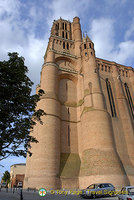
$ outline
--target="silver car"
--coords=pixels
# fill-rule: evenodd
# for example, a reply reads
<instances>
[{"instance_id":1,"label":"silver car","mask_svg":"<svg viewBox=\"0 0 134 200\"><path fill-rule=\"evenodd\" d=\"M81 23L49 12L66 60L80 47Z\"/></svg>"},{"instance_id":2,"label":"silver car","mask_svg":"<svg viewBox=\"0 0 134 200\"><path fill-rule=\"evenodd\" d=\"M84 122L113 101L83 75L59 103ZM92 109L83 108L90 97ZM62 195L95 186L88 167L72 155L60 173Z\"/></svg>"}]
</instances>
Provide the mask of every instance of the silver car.
<instances>
[{"instance_id":1,"label":"silver car","mask_svg":"<svg viewBox=\"0 0 134 200\"><path fill-rule=\"evenodd\" d=\"M123 187L119 195L118 194L118 199L121 200L134 200L134 186L127 186Z\"/></svg>"},{"instance_id":2,"label":"silver car","mask_svg":"<svg viewBox=\"0 0 134 200\"><path fill-rule=\"evenodd\" d=\"M86 189L82 190L80 196L84 198L89 198L87 197L95 198L101 196L114 196L115 194L115 187L110 183L96 183L98 184L93 184L87 187Z\"/></svg>"}]
</instances>

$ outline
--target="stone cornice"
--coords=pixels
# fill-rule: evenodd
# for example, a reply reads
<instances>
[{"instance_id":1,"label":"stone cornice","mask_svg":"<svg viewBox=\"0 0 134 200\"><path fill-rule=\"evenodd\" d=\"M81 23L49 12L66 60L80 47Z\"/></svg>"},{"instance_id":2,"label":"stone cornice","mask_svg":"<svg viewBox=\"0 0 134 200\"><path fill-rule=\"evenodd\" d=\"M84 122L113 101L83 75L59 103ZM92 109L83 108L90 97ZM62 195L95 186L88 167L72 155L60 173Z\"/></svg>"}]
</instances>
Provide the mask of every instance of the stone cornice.
<instances>
[{"instance_id":1,"label":"stone cornice","mask_svg":"<svg viewBox=\"0 0 134 200\"><path fill-rule=\"evenodd\" d=\"M61 67L59 67L59 70L69 72L76 74L78 74L78 71L73 70Z\"/></svg>"},{"instance_id":2,"label":"stone cornice","mask_svg":"<svg viewBox=\"0 0 134 200\"><path fill-rule=\"evenodd\" d=\"M134 69L130 66L127 66L117 63L113 61L109 61L104 59L98 58L96 56L96 62L99 64L103 64L112 65L110 66L114 65L120 68L125 68L125 70L130 70Z\"/></svg>"},{"instance_id":3,"label":"stone cornice","mask_svg":"<svg viewBox=\"0 0 134 200\"><path fill-rule=\"evenodd\" d=\"M59 68L58 64L51 62L47 62L42 65L42 69L46 66L53 66L57 68L58 70Z\"/></svg>"},{"instance_id":4,"label":"stone cornice","mask_svg":"<svg viewBox=\"0 0 134 200\"><path fill-rule=\"evenodd\" d=\"M60 37L61 36L52 35L52 33L50 37L54 37L55 39L59 39L65 41L71 42L74 43L76 41L68 39Z\"/></svg>"},{"instance_id":5,"label":"stone cornice","mask_svg":"<svg viewBox=\"0 0 134 200\"><path fill-rule=\"evenodd\" d=\"M55 50L53 50L54 53L59 54L65 56L67 56L68 58L68 56L72 58L78 59L77 58L77 56L71 54L66 52Z\"/></svg>"},{"instance_id":6,"label":"stone cornice","mask_svg":"<svg viewBox=\"0 0 134 200\"><path fill-rule=\"evenodd\" d=\"M47 62L42 65L42 69L46 66L53 66L62 71L70 72L71 73L78 74L78 71L72 70L74 69L69 69L61 67L59 67L59 65L55 63L49 62Z\"/></svg>"}]
</instances>

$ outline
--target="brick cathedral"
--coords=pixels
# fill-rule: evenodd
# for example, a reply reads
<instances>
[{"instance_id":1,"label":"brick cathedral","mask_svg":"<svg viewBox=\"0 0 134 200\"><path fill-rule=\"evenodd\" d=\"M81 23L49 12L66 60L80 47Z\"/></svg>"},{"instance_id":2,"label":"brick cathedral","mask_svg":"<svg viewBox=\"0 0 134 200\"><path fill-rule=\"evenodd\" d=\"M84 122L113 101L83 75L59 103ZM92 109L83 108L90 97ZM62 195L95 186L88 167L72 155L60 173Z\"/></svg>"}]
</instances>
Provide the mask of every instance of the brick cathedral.
<instances>
[{"instance_id":1,"label":"brick cathedral","mask_svg":"<svg viewBox=\"0 0 134 200\"><path fill-rule=\"evenodd\" d=\"M114 62L98 58L95 55L94 44L87 35L82 37L81 27L79 18L75 17L72 22L62 19L54 20L46 52L44 58L44 63L42 67L40 82L36 90L43 89L45 92L38 103L37 107L43 109L47 114L42 117L43 125L37 124L31 134L40 142L32 145L31 150L33 154L31 157L27 156L26 170L24 187L53 189L62 188L85 188L92 183L105 182L110 182L119 187L126 185L134 184L134 93L134 69Z\"/></svg>"}]
</instances>

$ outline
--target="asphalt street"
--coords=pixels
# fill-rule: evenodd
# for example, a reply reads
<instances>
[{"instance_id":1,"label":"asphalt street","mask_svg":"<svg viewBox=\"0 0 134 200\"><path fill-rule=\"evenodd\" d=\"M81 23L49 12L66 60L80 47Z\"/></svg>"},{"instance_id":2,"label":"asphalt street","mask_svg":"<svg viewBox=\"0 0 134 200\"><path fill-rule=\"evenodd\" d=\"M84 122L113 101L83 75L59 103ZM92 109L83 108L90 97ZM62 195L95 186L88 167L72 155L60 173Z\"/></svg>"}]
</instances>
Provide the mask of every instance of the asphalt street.
<instances>
[{"instance_id":1,"label":"asphalt street","mask_svg":"<svg viewBox=\"0 0 134 200\"><path fill-rule=\"evenodd\" d=\"M38 192L34 192L30 191L31 192L23 191L23 200L40 200L40 199L45 200L45 199L48 200L82 200L82 198L78 195L71 195L55 194L47 194L44 196L43 197L39 196ZM20 197L20 192L19 190L14 192L14 194L10 189L7 193L6 190L1 190L0 195L0 200L22 200ZM118 200L118 198L116 197L107 197L103 198L97 198L94 200Z\"/></svg>"}]
</instances>

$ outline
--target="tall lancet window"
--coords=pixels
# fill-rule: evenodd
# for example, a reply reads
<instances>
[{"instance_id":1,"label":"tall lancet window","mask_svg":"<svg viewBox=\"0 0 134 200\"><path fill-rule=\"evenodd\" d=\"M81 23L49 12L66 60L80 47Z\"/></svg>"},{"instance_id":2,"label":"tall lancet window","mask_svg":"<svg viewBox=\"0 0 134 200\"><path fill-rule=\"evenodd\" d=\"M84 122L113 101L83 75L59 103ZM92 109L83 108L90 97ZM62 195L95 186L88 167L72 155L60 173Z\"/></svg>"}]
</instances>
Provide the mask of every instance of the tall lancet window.
<instances>
[{"instance_id":1,"label":"tall lancet window","mask_svg":"<svg viewBox=\"0 0 134 200\"><path fill-rule=\"evenodd\" d=\"M134 120L134 106L133 102L129 88L126 82L124 85L127 98L127 100L129 105L130 111L132 115L132 119Z\"/></svg>"},{"instance_id":2,"label":"tall lancet window","mask_svg":"<svg viewBox=\"0 0 134 200\"><path fill-rule=\"evenodd\" d=\"M108 96L111 110L112 117L117 117L117 115L114 101L112 90L111 85L108 79L106 79L106 84Z\"/></svg>"}]
</instances>

